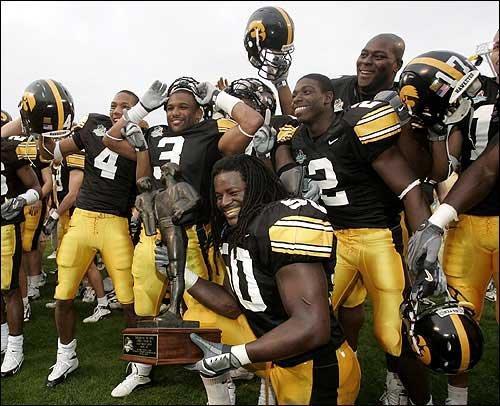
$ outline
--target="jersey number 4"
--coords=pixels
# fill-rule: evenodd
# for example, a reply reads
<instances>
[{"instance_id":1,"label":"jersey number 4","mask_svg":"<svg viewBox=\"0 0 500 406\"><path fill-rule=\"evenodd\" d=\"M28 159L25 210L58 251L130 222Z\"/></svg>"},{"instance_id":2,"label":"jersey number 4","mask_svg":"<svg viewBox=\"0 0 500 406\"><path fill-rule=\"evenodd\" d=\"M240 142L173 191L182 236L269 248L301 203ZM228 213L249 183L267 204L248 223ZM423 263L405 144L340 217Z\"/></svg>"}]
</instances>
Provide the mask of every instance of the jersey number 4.
<instances>
[{"instance_id":1,"label":"jersey number 4","mask_svg":"<svg viewBox=\"0 0 500 406\"><path fill-rule=\"evenodd\" d=\"M112 151L106 147L99 155L95 157L94 162L94 166L99 169L101 169L101 177L109 179L114 180L117 169L116 163L118 156L118 154Z\"/></svg>"}]
</instances>

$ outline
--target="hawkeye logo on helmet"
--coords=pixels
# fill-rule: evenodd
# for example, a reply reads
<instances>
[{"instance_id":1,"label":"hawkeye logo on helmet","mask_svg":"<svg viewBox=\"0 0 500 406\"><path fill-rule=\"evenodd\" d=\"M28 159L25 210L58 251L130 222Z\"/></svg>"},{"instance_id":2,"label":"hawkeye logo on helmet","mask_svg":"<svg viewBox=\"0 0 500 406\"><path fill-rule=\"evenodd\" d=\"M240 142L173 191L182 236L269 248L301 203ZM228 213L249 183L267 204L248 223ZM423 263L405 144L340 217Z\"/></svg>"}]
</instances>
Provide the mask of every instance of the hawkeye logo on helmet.
<instances>
[{"instance_id":1,"label":"hawkeye logo on helmet","mask_svg":"<svg viewBox=\"0 0 500 406\"><path fill-rule=\"evenodd\" d=\"M35 98L33 93L29 92L25 92L22 97L22 99L20 103L21 108L25 111L31 111L35 108L36 102Z\"/></svg>"},{"instance_id":2,"label":"hawkeye logo on helmet","mask_svg":"<svg viewBox=\"0 0 500 406\"><path fill-rule=\"evenodd\" d=\"M410 85L406 85L401 88L401 89L399 93L401 101L405 104L406 104L409 109L413 108L415 106L416 102L419 98L418 92L416 88L414 86Z\"/></svg>"},{"instance_id":3,"label":"hawkeye logo on helmet","mask_svg":"<svg viewBox=\"0 0 500 406\"><path fill-rule=\"evenodd\" d=\"M264 41L265 40L267 36L265 27L262 22L261 20L253 20L253 21L249 23L248 28L251 37L256 39L258 35L260 41Z\"/></svg>"}]
</instances>

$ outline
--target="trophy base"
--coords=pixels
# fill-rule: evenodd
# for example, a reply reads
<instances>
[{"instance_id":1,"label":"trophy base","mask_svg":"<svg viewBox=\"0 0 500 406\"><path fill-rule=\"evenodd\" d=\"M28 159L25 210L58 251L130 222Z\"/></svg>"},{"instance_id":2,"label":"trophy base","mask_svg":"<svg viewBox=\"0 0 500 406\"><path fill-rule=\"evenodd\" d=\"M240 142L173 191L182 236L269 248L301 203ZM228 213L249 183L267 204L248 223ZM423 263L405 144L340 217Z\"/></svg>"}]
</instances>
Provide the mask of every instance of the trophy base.
<instances>
[{"instance_id":1,"label":"trophy base","mask_svg":"<svg viewBox=\"0 0 500 406\"><path fill-rule=\"evenodd\" d=\"M203 358L203 353L190 339L190 334L195 333L207 340L214 342L220 342L221 338L221 330L214 328L183 328L161 327L139 327L135 328L127 328L122 331L123 339L123 355L119 358L126 361L148 364L151 365L179 365L195 363Z\"/></svg>"}]
</instances>

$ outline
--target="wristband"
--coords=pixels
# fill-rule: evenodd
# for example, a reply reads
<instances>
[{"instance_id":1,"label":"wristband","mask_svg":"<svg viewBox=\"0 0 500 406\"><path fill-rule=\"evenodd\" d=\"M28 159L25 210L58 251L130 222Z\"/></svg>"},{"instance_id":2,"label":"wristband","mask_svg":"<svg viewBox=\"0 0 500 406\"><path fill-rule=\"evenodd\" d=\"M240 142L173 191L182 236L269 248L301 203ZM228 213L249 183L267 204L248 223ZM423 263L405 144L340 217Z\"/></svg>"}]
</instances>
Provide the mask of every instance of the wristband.
<instances>
[{"instance_id":1,"label":"wristband","mask_svg":"<svg viewBox=\"0 0 500 406\"><path fill-rule=\"evenodd\" d=\"M149 112L145 109L143 105L139 102L130 109L128 110L124 110L123 112L123 116L127 122L132 122L136 124L137 124L147 116Z\"/></svg>"},{"instance_id":2,"label":"wristband","mask_svg":"<svg viewBox=\"0 0 500 406\"><path fill-rule=\"evenodd\" d=\"M49 217L54 218L52 219L57 220L59 219L59 215L55 209L54 211L52 211Z\"/></svg>"},{"instance_id":3,"label":"wristband","mask_svg":"<svg viewBox=\"0 0 500 406\"><path fill-rule=\"evenodd\" d=\"M238 125L238 128L241 133L250 138L254 138L254 135L249 134L244 131L241 126L242 125Z\"/></svg>"},{"instance_id":4,"label":"wristband","mask_svg":"<svg viewBox=\"0 0 500 406\"><path fill-rule=\"evenodd\" d=\"M276 81L274 84L277 90L278 89L288 86L287 80L285 79L281 79L283 80Z\"/></svg>"},{"instance_id":5,"label":"wristband","mask_svg":"<svg viewBox=\"0 0 500 406\"><path fill-rule=\"evenodd\" d=\"M197 281L199 277L199 276L187 268L186 267L184 276L185 284L185 289L186 291L190 289Z\"/></svg>"},{"instance_id":6,"label":"wristband","mask_svg":"<svg viewBox=\"0 0 500 406\"><path fill-rule=\"evenodd\" d=\"M29 190L18 196L24 198L26 202L26 205L30 205L34 203L38 200L39 200L39 194L36 190L32 189L29 189Z\"/></svg>"},{"instance_id":7,"label":"wristband","mask_svg":"<svg viewBox=\"0 0 500 406\"><path fill-rule=\"evenodd\" d=\"M223 91L221 91L217 96L215 100L215 106L217 110L222 110L231 116L232 116L232 111L234 107L237 103L243 103L241 100Z\"/></svg>"},{"instance_id":8,"label":"wristband","mask_svg":"<svg viewBox=\"0 0 500 406\"><path fill-rule=\"evenodd\" d=\"M123 138L119 138L111 136L106 130L105 135L105 136L115 141L119 142L124 140Z\"/></svg>"},{"instance_id":9,"label":"wristband","mask_svg":"<svg viewBox=\"0 0 500 406\"><path fill-rule=\"evenodd\" d=\"M458 221L457 213L456 209L452 206L443 202L438 208L432 215L428 220L429 222L434 224L438 226L443 229L453 220Z\"/></svg>"},{"instance_id":10,"label":"wristband","mask_svg":"<svg viewBox=\"0 0 500 406\"><path fill-rule=\"evenodd\" d=\"M248 356L246 349L246 345L244 344L240 344L242 345L236 345L231 347L231 354L236 357L242 366L247 365L252 363Z\"/></svg>"},{"instance_id":11,"label":"wristband","mask_svg":"<svg viewBox=\"0 0 500 406\"><path fill-rule=\"evenodd\" d=\"M405 188L398 197L401 200L405 197L408 192L412 189L417 186L421 183L419 179L417 179L414 181Z\"/></svg>"}]
</instances>

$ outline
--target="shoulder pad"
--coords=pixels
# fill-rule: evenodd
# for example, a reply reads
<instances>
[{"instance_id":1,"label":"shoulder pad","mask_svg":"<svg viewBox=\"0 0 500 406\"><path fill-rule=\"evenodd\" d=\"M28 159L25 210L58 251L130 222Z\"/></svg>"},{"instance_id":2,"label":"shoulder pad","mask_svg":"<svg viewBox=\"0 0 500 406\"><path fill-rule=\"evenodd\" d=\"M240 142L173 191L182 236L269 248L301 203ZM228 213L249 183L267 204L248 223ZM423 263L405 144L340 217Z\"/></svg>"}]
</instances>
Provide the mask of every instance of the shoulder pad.
<instances>
[{"instance_id":1,"label":"shoulder pad","mask_svg":"<svg viewBox=\"0 0 500 406\"><path fill-rule=\"evenodd\" d=\"M332 252L333 234L333 229L324 212L318 210L319 205L312 206L310 201L302 199L288 199L281 201L276 205L267 208L264 213L268 215L271 224L268 230L272 251L284 254L299 255L304 255L312 257L318 257L329 258Z\"/></svg>"},{"instance_id":2,"label":"shoulder pad","mask_svg":"<svg viewBox=\"0 0 500 406\"><path fill-rule=\"evenodd\" d=\"M218 128L218 130L220 133L224 133L230 129L236 126L237 124L234 120L226 118L221 118L216 120Z\"/></svg>"},{"instance_id":3,"label":"shoulder pad","mask_svg":"<svg viewBox=\"0 0 500 406\"><path fill-rule=\"evenodd\" d=\"M79 129L83 128L88 120L89 116L89 114L85 114L80 120L73 128L73 130Z\"/></svg>"},{"instance_id":4,"label":"shoulder pad","mask_svg":"<svg viewBox=\"0 0 500 406\"><path fill-rule=\"evenodd\" d=\"M377 141L399 134L401 130L399 117L394 109L388 102L376 101L365 101L354 105L346 113L344 118L349 125L352 126L361 143L365 144Z\"/></svg>"},{"instance_id":5,"label":"shoulder pad","mask_svg":"<svg viewBox=\"0 0 500 406\"><path fill-rule=\"evenodd\" d=\"M34 141L25 141L19 143L16 148L16 153L19 159L25 159L34 160L36 159L38 154L36 142Z\"/></svg>"},{"instance_id":6,"label":"shoulder pad","mask_svg":"<svg viewBox=\"0 0 500 406\"><path fill-rule=\"evenodd\" d=\"M66 157L66 160L68 167L73 168L84 169L85 160L85 156L80 154L71 154Z\"/></svg>"},{"instance_id":7,"label":"shoulder pad","mask_svg":"<svg viewBox=\"0 0 500 406\"><path fill-rule=\"evenodd\" d=\"M285 143L291 140L295 133L298 127L297 127L287 124L280 128L279 132L277 134L277 142L278 144Z\"/></svg>"}]
</instances>

